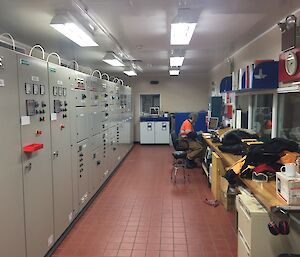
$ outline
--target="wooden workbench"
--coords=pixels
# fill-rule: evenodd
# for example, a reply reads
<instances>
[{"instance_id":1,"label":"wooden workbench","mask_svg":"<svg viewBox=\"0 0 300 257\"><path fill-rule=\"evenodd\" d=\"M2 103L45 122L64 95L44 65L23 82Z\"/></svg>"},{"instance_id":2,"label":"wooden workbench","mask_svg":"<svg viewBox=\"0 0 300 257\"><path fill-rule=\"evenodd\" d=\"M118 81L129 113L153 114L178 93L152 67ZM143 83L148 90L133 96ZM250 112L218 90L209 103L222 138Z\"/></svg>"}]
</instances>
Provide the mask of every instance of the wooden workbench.
<instances>
[{"instance_id":1,"label":"wooden workbench","mask_svg":"<svg viewBox=\"0 0 300 257\"><path fill-rule=\"evenodd\" d=\"M265 182L258 182L247 179L241 179L242 183L249 189L256 198L268 211L272 211L273 207L282 207L287 206L287 203L279 197L276 193L276 188L275 181ZM204 139L207 144L213 151L217 153L222 160L224 167L228 167L232 166L235 162L241 158L241 156L233 155L234 154L225 153L219 150L218 146L222 144L218 143L213 143L211 139L205 138Z\"/></svg>"}]
</instances>

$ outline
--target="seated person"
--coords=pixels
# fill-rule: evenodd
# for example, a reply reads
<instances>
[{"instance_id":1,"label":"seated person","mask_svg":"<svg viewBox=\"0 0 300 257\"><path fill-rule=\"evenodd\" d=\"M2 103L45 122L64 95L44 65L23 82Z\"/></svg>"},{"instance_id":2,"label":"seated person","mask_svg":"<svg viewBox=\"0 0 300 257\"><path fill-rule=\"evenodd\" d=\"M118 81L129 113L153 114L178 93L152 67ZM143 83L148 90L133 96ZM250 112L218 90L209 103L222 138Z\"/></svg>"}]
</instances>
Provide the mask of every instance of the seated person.
<instances>
[{"instance_id":1,"label":"seated person","mask_svg":"<svg viewBox=\"0 0 300 257\"><path fill-rule=\"evenodd\" d=\"M186 163L187 168L192 168L196 167L195 159L200 158L201 162L202 161L204 154L205 149L201 143L197 140L197 135L200 133L195 132L194 127L195 124L197 120L198 114L199 113L191 113L188 117L182 124L180 129L179 138L181 140L184 140L188 142L189 150L188 154L187 155L187 165ZM180 140L179 142L180 145Z\"/></svg>"}]
</instances>

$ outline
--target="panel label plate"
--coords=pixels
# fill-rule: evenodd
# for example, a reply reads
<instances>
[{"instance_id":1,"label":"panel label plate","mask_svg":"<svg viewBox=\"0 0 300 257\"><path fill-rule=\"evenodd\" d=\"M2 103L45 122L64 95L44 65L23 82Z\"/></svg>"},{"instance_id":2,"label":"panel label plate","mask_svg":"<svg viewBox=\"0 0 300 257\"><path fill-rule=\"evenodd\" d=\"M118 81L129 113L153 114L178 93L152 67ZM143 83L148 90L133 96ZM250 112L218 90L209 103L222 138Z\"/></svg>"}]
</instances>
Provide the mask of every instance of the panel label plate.
<instances>
[{"instance_id":1,"label":"panel label plate","mask_svg":"<svg viewBox=\"0 0 300 257\"><path fill-rule=\"evenodd\" d=\"M37 76L32 76L32 81L39 82L39 77Z\"/></svg>"},{"instance_id":2,"label":"panel label plate","mask_svg":"<svg viewBox=\"0 0 300 257\"><path fill-rule=\"evenodd\" d=\"M21 116L21 124L22 126L29 125L30 125L30 116Z\"/></svg>"},{"instance_id":3,"label":"panel label plate","mask_svg":"<svg viewBox=\"0 0 300 257\"><path fill-rule=\"evenodd\" d=\"M29 65L29 61L24 59L20 59L20 64L25 65Z\"/></svg>"},{"instance_id":4,"label":"panel label plate","mask_svg":"<svg viewBox=\"0 0 300 257\"><path fill-rule=\"evenodd\" d=\"M51 113L51 121L56 121L57 119L57 113Z\"/></svg>"}]
</instances>

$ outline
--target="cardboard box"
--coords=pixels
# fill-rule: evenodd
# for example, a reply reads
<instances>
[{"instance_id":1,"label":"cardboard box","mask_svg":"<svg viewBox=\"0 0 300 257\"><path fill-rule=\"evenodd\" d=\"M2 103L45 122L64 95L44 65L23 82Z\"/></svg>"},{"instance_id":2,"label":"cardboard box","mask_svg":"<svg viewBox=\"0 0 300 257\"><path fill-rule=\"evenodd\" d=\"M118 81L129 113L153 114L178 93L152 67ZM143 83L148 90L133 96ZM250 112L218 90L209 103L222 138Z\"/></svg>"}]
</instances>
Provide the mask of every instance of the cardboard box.
<instances>
[{"instance_id":1,"label":"cardboard box","mask_svg":"<svg viewBox=\"0 0 300 257\"><path fill-rule=\"evenodd\" d=\"M300 205L300 176L294 177L290 177L286 176L283 172L276 172L276 191L278 195L286 201L288 205Z\"/></svg>"},{"instance_id":2,"label":"cardboard box","mask_svg":"<svg viewBox=\"0 0 300 257\"><path fill-rule=\"evenodd\" d=\"M220 200L226 210L230 211L234 211L236 209L235 206L235 200L236 196L235 192L230 192L228 185L229 185L227 180L223 177L220 177Z\"/></svg>"}]
</instances>

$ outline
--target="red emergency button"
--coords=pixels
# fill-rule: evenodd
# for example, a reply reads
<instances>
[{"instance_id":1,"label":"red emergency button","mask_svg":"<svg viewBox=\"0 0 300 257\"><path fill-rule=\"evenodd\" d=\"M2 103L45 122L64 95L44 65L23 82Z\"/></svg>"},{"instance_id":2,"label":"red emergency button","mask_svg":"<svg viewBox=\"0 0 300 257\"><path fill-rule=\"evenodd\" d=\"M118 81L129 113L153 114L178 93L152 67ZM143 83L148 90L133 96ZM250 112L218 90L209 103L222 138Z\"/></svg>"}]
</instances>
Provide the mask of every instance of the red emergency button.
<instances>
[{"instance_id":1,"label":"red emergency button","mask_svg":"<svg viewBox=\"0 0 300 257\"><path fill-rule=\"evenodd\" d=\"M60 125L61 130L63 130L65 127L65 125L63 124Z\"/></svg>"}]
</instances>

